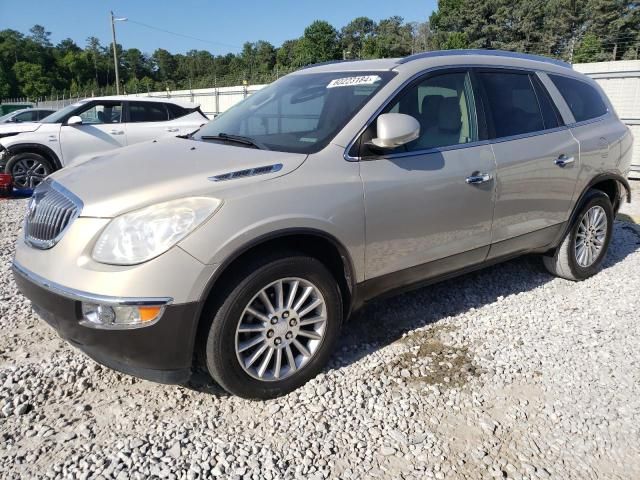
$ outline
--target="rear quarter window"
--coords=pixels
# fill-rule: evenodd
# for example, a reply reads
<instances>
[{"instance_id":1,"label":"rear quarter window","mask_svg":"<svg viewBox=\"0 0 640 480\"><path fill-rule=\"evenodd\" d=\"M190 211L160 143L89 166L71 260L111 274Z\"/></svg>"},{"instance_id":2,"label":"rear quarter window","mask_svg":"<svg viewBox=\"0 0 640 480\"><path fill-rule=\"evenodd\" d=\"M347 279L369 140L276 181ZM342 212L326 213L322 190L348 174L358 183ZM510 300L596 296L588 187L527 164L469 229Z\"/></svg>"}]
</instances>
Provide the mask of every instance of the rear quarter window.
<instances>
[{"instance_id":1,"label":"rear quarter window","mask_svg":"<svg viewBox=\"0 0 640 480\"><path fill-rule=\"evenodd\" d=\"M599 92L592 86L585 82L571 78L562 76L549 74L549 77L561 94L568 105L574 117L576 122L580 122L593 119L601 116L607 113L608 109Z\"/></svg>"}]
</instances>

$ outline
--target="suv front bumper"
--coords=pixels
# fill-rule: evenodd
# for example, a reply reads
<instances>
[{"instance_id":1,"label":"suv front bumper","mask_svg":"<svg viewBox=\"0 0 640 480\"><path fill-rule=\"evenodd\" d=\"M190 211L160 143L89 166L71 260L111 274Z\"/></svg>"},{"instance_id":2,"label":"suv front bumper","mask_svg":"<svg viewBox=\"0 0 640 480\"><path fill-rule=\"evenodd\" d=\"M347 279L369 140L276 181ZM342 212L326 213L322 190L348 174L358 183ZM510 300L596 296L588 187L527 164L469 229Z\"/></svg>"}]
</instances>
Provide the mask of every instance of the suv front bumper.
<instances>
[{"instance_id":1,"label":"suv front bumper","mask_svg":"<svg viewBox=\"0 0 640 480\"><path fill-rule=\"evenodd\" d=\"M144 379L162 383L177 384L186 382L191 374L194 343L198 320L198 303L168 304L159 320L150 325L135 329L113 330L97 329L81 325L83 293L47 282L14 262L13 268L15 281L21 293L31 301L34 309L38 315L57 331L60 336L98 362L112 369ZM95 296L85 293L87 302L95 301Z\"/></svg>"}]
</instances>

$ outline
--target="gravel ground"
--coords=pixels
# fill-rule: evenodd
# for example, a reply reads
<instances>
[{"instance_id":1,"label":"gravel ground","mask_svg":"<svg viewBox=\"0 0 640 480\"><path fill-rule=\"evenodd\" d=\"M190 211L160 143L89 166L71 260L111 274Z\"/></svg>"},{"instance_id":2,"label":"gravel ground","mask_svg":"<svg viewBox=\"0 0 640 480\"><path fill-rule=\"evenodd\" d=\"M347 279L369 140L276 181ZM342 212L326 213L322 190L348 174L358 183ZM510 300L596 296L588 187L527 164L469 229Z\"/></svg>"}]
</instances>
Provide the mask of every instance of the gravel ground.
<instances>
[{"instance_id":1,"label":"gravel ground","mask_svg":"<svg viewBox=\"0 0 640 480\"><path fill-rule=\"evenodd\" d=\"M372 304L346 330L340 347L326 371L304 387L286 397L266 402L252 402L228 396L201 377L187 388L152 384L104 369L69 346L32 313L28 301L18 294L9 270L14 242L26 201L4 201L0 203L0 393L0 478L204 478L259 479L384 478L403 479L484 478L545 479L640 478L640 320L638 297L640 286L640 227L618 221L604 271L579 285L549 276L535 257L520 259L415 292Z\"/></svg>"}]
</instances>

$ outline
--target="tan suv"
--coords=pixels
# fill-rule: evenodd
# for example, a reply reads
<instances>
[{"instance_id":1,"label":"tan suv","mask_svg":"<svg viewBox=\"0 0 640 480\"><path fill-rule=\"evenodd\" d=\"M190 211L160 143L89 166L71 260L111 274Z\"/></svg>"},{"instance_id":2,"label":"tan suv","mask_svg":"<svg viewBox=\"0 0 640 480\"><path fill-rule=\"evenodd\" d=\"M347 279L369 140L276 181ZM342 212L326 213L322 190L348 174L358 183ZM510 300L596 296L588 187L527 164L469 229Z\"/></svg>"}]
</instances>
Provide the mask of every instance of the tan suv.
<instances>
[{"instance_id":1,"label":"tan suv","mask_svg":"<svg viewBox=\"0 0 640 480\"><path fill-rule=\"evenodd\" d=\"M323 368L350 313L380 294L432 282L525 253L540 253L551 273L576 281L597 273L608 248L615 214L630 190L626 178L630 166L632 138L597 85L562 62L504 52L456 51L420 54L401 59L333 63L310 67L282 78L215 119L192 136L140 143L54 173L35 191L16 250L14 266L16 282L41 316L71 343L105 366L164 383L185 382L198 361L228 391L245 397L266 398L284 394L303 384Z\"/></svg>"}]
</instances>

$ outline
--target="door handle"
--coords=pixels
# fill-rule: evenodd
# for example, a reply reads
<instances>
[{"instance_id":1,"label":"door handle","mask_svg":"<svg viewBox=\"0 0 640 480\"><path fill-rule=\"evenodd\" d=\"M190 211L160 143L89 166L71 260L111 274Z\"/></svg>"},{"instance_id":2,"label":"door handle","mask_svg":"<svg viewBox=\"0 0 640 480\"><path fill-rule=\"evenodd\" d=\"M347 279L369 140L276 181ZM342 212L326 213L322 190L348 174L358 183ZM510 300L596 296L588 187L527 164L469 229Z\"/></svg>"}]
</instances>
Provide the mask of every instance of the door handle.
<instances>
[{"instance_id":1,"label":"door handle","mask_svg":"<svg viewBox=\"0 0 640 480\"><path fill-rule=\"evenodd\" d=\"M572 157L567 157L567 156L563 154L558 157L555 161L554 164L560 167L566 167L566 166L574 163L576 158Z\"/></svg>"},{"instance_id":2,"label":"door handle","mask_svg":"<svg viewBox=\"0 0 640 480\"><path fill-rule=\"evenodd\" d=\"M179 128L166 128L166 131L169 132L178 132L179 130Z\"/></svg>"},{"instance_id":3,"label":"door handle","mask_svg":"<svg viewBox=\"0 0 640 480\"><path fill-rule=\"evenodd\" d=\"M493 178L491 174L485 173L473 172L475 173L466 178L466 183L472 185L476 185L485 183L491 181Z\"/></svg>"},{"instance_id":4,"label":"door handle","mask_svg":"<svg viewBox=\"0 0 640 480\"><path fill-rule=\"evenodd\" d=\"M124 134L124 131L122 130L112 130L111 129L110 134L115 135L120 135Z\"/></svg>"}]
</instances>

